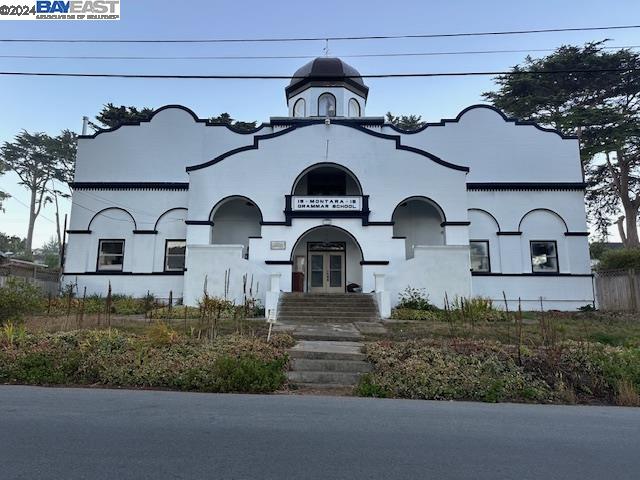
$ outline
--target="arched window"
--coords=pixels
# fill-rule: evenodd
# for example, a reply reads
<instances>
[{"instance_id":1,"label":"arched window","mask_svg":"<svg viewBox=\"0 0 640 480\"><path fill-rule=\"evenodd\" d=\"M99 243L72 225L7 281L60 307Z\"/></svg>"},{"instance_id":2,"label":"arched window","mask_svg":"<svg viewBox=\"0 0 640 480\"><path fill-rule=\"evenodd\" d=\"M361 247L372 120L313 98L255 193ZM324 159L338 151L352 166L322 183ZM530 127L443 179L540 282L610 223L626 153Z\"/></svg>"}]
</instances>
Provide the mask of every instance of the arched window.
<instances>
[{"instance_id":1,"label":"arched window","mask_svg":"<svg viewBox=\"0 0 640 480\"><path fill-rule=\"evenodd\" d=\"M328 117L332 117L336 116L336 100L334 96L330 93L324 93L318 97L318 116Z\"/></svg>"},{"instance_id":2,"label":"arched window","mask_svg":"<svg viewBox=\"0 0 640 480\"><path fill-rule=\"evenodd\" d=\"M305 100L301 98L296 101L294 105L293 112L293 116L296 117L305 117L306 115L306 105Z\"/></svg>"},{"instance_id":3,"label":"arched window","mask_svg":"<svg viewBox=\"0 0 640 480\"><path fill-rule=\"evenodd\" d=\"M349 117L360 117L361 115L361 111L359 102L354 98L351 98L349 102Z\"/></svg>"}]
</instances>

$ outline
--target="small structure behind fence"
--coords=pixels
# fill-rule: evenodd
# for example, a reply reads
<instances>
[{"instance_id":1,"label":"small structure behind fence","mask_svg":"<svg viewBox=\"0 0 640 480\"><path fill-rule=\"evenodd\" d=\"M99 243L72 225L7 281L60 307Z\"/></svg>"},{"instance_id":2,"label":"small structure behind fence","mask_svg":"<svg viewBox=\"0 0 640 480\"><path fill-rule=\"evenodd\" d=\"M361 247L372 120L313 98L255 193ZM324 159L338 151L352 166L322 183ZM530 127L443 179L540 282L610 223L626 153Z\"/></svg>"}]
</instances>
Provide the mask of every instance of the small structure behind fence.
<instances>
[{"instance_id":1,"label":"small structure behind fence","mask_svg":"<svg viewBox=\"0 0 640 480\"><path fill-rule=\"evenodd\" d=\"M50 269L45 266L31 262L12 259L4 259L0 265L0 287L4 285L9 278L12 277L31 282L37 286L46 294L57 295L59 292L59 271Z\"/></svg>"},{"instance_id":2,"label":"small structure behind fence","mask_svg":"<svg viewBox=\"0 0 640 480\"><path fill-rule=\"evenodd\" d=\"M600 271L595 274L595 285L599 309L610 311L629 311L636 312L640 310L640 273L634 269L623 269L619 270Z\"/></svg>"}]
</instances>

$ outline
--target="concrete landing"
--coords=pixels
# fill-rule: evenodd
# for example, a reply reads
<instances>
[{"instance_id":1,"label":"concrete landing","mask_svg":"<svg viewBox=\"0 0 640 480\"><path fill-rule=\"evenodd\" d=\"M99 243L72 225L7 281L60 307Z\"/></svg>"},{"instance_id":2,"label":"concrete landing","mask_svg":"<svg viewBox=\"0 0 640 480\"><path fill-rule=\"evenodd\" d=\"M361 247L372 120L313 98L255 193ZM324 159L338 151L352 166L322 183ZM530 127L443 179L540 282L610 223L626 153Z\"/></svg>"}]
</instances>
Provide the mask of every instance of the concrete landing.
<instances>
[{"instance_id":1,"label":"concrete landing","mask_svg":"<svg viewBox=\"0 0 640 480\"><path fill-rule=\"evenodd\" d=\"M274 325L274 332L288 333L297 339L302 340L335 341L358 341L363 339L363 335L378 334L382 334L386 333L386 328L381 323L375 322L358 322L354 323L326 323L278 324Z\"/></svg>"}]
</instances>

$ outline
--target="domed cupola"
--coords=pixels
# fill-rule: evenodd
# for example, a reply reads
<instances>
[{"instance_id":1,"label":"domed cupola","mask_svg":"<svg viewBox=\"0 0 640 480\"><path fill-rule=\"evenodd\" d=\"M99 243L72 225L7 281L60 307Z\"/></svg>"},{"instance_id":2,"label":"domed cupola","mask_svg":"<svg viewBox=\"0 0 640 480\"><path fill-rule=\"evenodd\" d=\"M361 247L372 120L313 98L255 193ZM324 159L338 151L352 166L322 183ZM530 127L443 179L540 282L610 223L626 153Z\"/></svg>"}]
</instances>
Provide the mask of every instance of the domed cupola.
<instances>
[{"instance_id":1,"label":"domed cupola","mask_svg":"<svg viewBox=\"0 0 640 480\"><path fill-rule=\"evenodd\" d=\"M290 83L285 89L289 110L289 115L293 117L364 117L364 107L368 94L368 88L364 83L359 72L354 68L338 58L330 57L318 57L298 69L294 74Z\"/></svg>"}]
</instances>

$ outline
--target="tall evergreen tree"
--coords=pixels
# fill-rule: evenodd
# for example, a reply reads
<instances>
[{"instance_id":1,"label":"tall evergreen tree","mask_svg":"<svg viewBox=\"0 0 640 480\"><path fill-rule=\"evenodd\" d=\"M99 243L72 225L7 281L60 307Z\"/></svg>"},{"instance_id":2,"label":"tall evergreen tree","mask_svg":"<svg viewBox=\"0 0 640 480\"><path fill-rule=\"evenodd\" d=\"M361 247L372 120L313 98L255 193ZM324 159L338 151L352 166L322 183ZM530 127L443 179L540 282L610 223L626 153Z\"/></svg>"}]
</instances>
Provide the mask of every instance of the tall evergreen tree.
<instances>
[{"instance_id":1,"label":"tall evergreen tree","mask_svg":"<svg viewBox=\"0 0 640 480\"><path fill-rule=\"evenodd\" d=\"M640 206L640 55L627 49L609 52L603 50L603 41L582 46L562 46L548 56L538 59L527 56L523 63L512 68L512 74L496 76L497 91L483 93L484 97L506 113L520 119L531 120L557 129L566 134L578 134L580 141L582 162L589 185L587 196L590 217L603 235L607 234L612 218L618 217L616 223L624 244L629 247L640 246L637 223Z\"/></svg>"}]
</instances>

